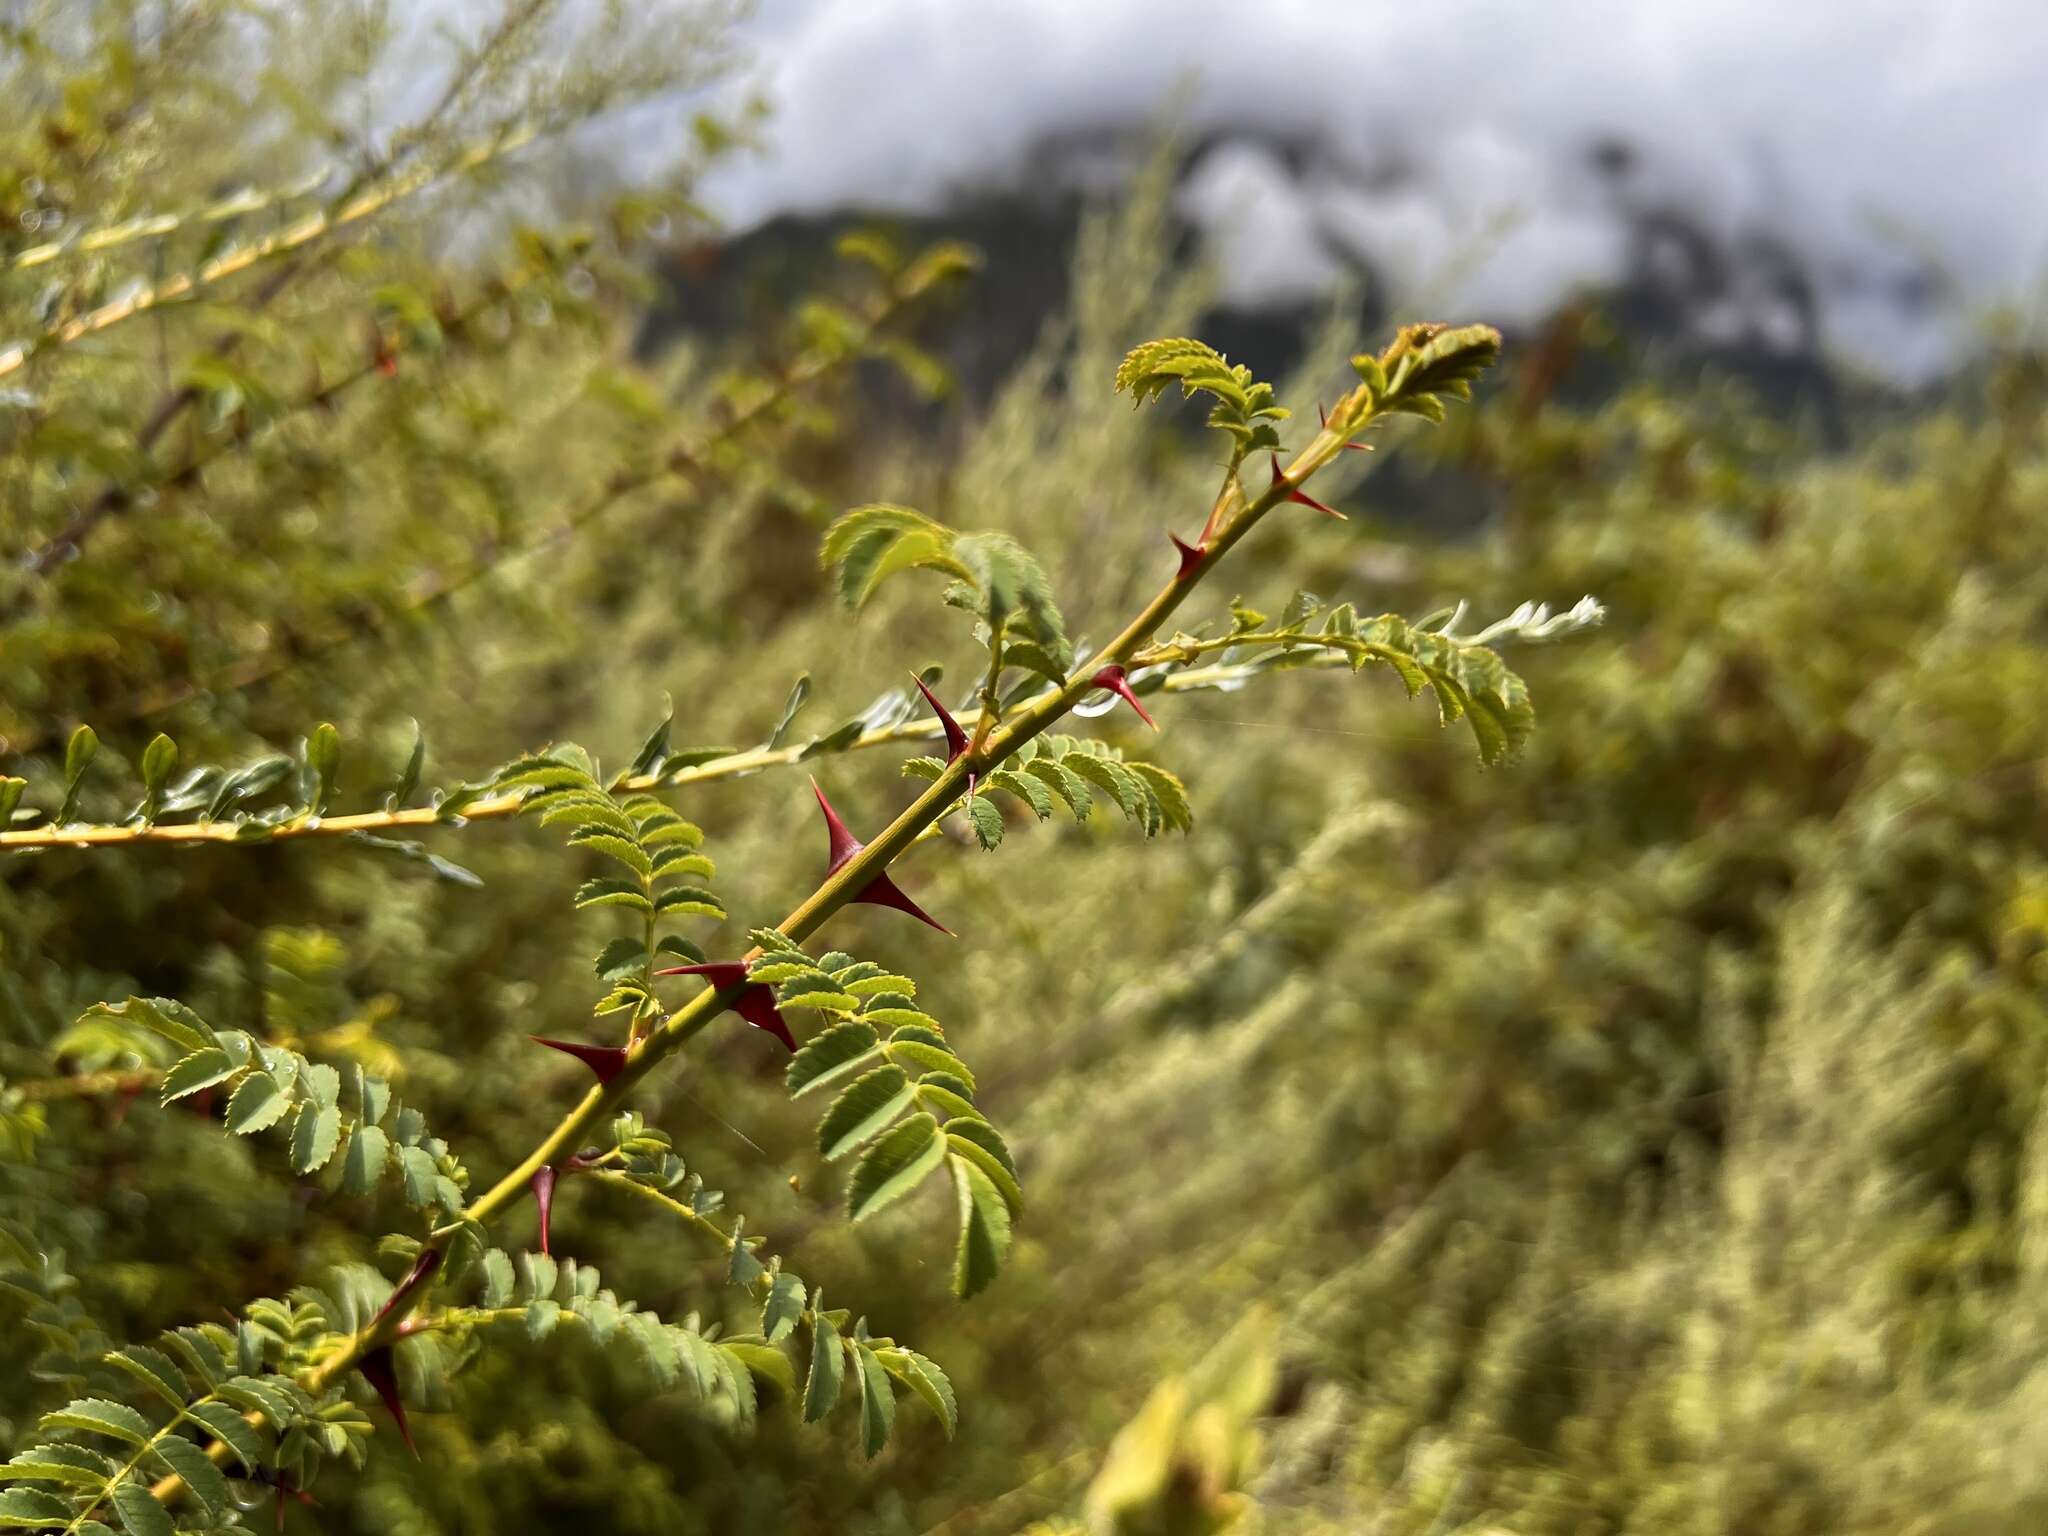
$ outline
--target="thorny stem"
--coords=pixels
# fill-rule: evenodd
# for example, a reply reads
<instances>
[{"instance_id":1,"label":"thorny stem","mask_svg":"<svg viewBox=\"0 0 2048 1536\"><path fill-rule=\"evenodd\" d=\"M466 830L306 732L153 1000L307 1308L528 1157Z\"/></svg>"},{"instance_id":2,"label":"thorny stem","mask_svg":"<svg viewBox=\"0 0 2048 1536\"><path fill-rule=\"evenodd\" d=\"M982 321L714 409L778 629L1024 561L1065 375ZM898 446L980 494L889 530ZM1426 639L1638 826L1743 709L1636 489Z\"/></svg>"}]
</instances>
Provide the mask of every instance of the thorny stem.
<instances>
[{"instance_id":1,"label":"thorny stem","mask_svg":"<svg viewBox=\"0 0 2048 1536\"><path fill-rule=\"evenodd\" d=\"M1125 662L1176 611L1215 563L1214 557L1184 575L1176 574L1107 646L1076 667L1069 682L1028 704L977 748L952 761L878 836L830 875L776 927L799 945L863 889L950 807L970 772L987 774L1069 712L1093 688L1089 680L1102 666ZM523 1196L535 1170L568 1154L660 1062L705 1028L737 995L739 987L703 990L627 1051L626 1064L608 1084L594 1086L529 1155L463 1212L465 1222L484 1223ZM348 1340L308 1376L306 1386L315 1393L331 1386L364 1354L386 1342L420 1297L398 1297L377 1322ZM1289 493L1288 482L1262 492L1214 534L1213 556L1227 551ZM1325 428L1289 467L1287 481L1299 484L1334 456L1346 439Z\"/></svg>"},{"instance_id":2,"label":"thorny stem","mask_svg":"<svg viewBox=\"0 0 2048 1536\"><path fill-rule=\"evenodd\" d=\"M981 745L953 760L875 839L831 873L777 928L799 945L864 889L950 807L969 773L986 774L1065 715L1094 687L1089 680L1102 666L1125 663L1176 610L1222 556L1297 486L1323 466L1367 423L1371 396L1362 389L1345 398L1331 415L1342 431L1324 428L1288 467L1285 480L1268 488L1216 528L1210 558L1173 577L1109 644L1075 668L1068 682L1026 705ZM707 1026L742 988L705 989L627 1049L624 1067L606 1084L593 1086L531 1153L463 1211L461 1221L435 1230L421 1250L444 1251L462 1225L486 1223L525 1195L535 1171L568 1155L661 1062ZM389 1344L430 1287L418 1284L395 1292L373 1323L342 1340L327 1358L300 1377L302 1387L316 1396L331 1389L368 1354ZM179 1481L167 1478L154 1489L160 1499L176 1495Z\"/></svg>"}]
</instances>

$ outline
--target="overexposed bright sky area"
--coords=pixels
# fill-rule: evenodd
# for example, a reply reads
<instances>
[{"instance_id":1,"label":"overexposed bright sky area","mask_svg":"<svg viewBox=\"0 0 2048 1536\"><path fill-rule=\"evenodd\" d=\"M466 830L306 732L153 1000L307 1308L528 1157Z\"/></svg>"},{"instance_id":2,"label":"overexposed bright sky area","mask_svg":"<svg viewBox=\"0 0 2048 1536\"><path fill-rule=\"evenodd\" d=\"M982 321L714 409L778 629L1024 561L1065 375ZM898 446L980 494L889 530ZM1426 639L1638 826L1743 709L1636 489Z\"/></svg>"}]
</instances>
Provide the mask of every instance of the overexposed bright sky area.
<instances>
[{"instance_id":1,"label":"overexposed bright sky area","mask_svg":"<svg viewBox=\"0 0 2048 1536\"><path fill-rule=\"evenodd\" d=\"M2048 0L1239 0L767 0L749 25L757 79L776 103L768 153L721 169L707 200L738 230L780 213L859 208L933 212L964 191L1021 181L1031 152L1051 135L1145 125L1183 87L1185 127L1224 131L1182 188L1182 208L1214 240L1233 299L1293 301L1328 288L1355 252L1404 292L1514 321L1534 319L1577 285L1620 275L1631 225L1645 210L1677 209L1728 245L1762 235L1786 245L1816 282L1824 340L1845 359L1908 382L1937 372L1979 338L1986 309L2012 303L2035 314L2048 267ZM1594 167L1601 142L1629 145L1634 168L1621 178ZM1291 168L1268 147L1273 134L1320 146ZM1933 277L1950 295L1938 305L1909 302Z\"/></svg>"}]
</instances>

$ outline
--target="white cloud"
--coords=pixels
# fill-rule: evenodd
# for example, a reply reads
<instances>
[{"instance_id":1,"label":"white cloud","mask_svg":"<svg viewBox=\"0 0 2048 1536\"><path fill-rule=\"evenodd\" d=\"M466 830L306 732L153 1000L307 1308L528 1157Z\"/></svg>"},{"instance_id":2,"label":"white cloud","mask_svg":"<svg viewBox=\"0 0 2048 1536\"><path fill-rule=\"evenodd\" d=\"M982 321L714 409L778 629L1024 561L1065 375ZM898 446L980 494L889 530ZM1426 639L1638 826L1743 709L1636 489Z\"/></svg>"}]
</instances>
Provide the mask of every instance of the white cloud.
<instances>
[{"instance_id":1,"label":"white cloud","mask_svg":"<svg viewBox=\"0 0 2048 1536\"><path fill-rule=\"evenodd\" d=\"M1816 276L1823 336L1838 349L1911 377L1940 365L1968 326L1895 298L1931 258L1972 306L2031 297L2048 266L2048 7L2037 0L1633 0L1431 0L1263 0L770 0L752 28L777 110L771 156L728 169L712 189L718 206L741 228L778 213L856 205L931 212L961 189L1025 176L1033 149L1055 132L1142 125L1191 76L1190 127L1319 140L1329 152L1296 171L1246 141L1215 149L1186 190L1186 209L1218 239L1236 293L1294 297L1334 280L1348 245L1414 296L1488 304L1509 320L1534 315L1576 286L1620 271L1631 213L1650 205L1680 208L1724 242L1768 233ZM1626 142L1638 158L1622 181L1595 173L1588 156L1603 141Z\"/></svg>"}]
</instances>

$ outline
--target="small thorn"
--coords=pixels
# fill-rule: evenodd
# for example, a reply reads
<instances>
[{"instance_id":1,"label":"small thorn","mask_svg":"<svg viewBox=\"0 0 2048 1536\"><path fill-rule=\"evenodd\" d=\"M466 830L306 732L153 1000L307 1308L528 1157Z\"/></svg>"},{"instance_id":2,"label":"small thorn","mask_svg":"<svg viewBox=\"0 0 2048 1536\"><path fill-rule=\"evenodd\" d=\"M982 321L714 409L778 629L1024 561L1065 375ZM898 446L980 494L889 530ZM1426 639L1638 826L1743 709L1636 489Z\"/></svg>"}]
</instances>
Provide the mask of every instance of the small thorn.
<instances>
[{"instance_id":1,"label":"small thorn","mask_svg":"<svg viewBox=\"0 0 2048 1536\"><path fill-rule=\"evenodd\" d=\"M530 1182L538 1210L540 1249L544 1256L551 1256L550 1238L551 1208L559 1170L549 1163L536 1170Z\"/></svg>"},{"instance_id":2,"label":"small thorn","mask_svg":"<svg viewBox=\"0 0 2048 1536\"><path fill-rule=\"evenodd\" d=\"M608 1085L623 1069L627 1061L627 1050L619 1047L601 1047L534 1036L528 1036L534 1042L576 1058L591 1070L601 1085Z\"/></svg>"},{"instance_id":3,"label":"small thorn","mask_svg":"<svg viewBox=\"0 0 2048 1536\"><path fill-rule=\"evenodd\" d=\"M1191 545L1175 534L1169 532L1169 538L1179 555L1179 563L1175 579L1184 579L1199 565L1206 555L1206 545L1202 544Z\"/></svg>"},{"instance_id":4,"label":"small thorn","mask_svg":"<svg viewBox=\"0 0 2048 1536\"><path fill-rule=\"evenodd\" d=\"M920 677L913 673L914 682L940 721L948 747L948 763L969 751L969 740L962 727Z\"/></svg>"},{"instance_id":5,"label":"small thorn","mask_svg":"<svg viewBox=\"0 0 2048 1536\"><path fill-rule=\"evenodd\" d=\"M374 1349L357 1362L358 1368L370 1383L392 1416L407 1447L418 1460L419 1454L410 1429L398 1388L393 1358L389 1346Z\"/></svg>"},{"instance_id":6,"label":"small thorn","mask_svg":"<svg viewBox=\"0 0 2048 1536\"><path fill-rule=\"evenodd\" d=\"M1307 505L1335 519L1348 520L1347 515L1315 499L1289 481L1281 469L1276 454L1271 456L1273 484L1277 486L1286 486L1288 490L1287 500Z\"/></svg>"},{"instance_id":7,"label":"small thorn","mask_svg":"<svg viewBox=\"0 0 2048 1536\"><path fill-rule=\"evenodd\" d=\"M833 873L859 854L865 845L853 837L834 809L814 777L811 781L817 799L827 823L829 840L828 859L828 874Z\"/></svg>"},{"instance_id":8,"label":"small thorn","mask_svg":"<svg viewBox=\"0 0 2048 1536\"><path fill-rule=\"evenodd\" d=\"M1124 666L1114 664L1103 668L1090 679L1091 686L1111 692L1124 699L1145 723L1155 731L1159 729L1156 722L1146 710L1130 686Z\"/></svg>"}]
</instances>

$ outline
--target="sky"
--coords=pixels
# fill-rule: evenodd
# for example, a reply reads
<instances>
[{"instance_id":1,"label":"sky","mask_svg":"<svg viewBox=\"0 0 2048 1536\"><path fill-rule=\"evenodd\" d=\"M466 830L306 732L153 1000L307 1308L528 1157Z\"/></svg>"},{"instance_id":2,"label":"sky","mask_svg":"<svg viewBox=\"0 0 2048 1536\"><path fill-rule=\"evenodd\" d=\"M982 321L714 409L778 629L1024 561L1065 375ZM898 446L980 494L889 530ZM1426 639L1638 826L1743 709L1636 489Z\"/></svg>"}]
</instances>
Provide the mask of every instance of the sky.
<instances>
[{"instance_id":1,"label":"sky","mask_svg":"<svg viewBox=\"0 0 2048 1536\"><path fill-rule=\"evenodd\" d=\"M785 211L940 211L965 191L1020 184L1048 135L1146 127L1180 91L1182 123L1210 145L1181 188L1181 209L1211 240L1233 302L1296 302L1329 289L1356 254L1388 279L1399 301L1477 312L1509 324L1534 320L1578 287L1618 277L1643 214L1678 209L1728 250L1775 241L1813 278L1822 343L1841 360L1906 383L1929 378L1978 343L1995 306L2040 310L2048 264L2048 0L1294 0L765 0L751 23L755 75L775 103L767 153L722 168L705 200L739 231ZM1789 342L1768 298L1736 292L1700 323ZM1596 155L1612 143L1631 150L1625 173Z\"/></svg>"}]
</instances>

